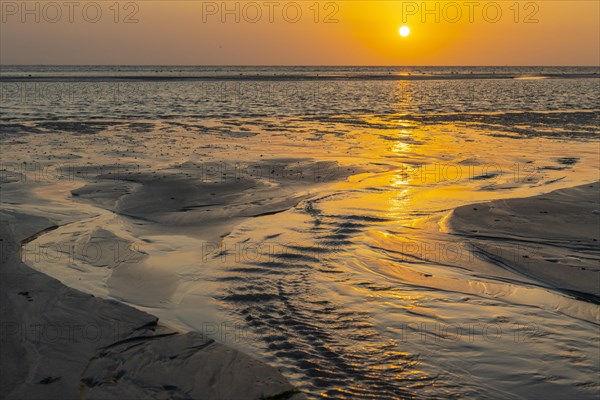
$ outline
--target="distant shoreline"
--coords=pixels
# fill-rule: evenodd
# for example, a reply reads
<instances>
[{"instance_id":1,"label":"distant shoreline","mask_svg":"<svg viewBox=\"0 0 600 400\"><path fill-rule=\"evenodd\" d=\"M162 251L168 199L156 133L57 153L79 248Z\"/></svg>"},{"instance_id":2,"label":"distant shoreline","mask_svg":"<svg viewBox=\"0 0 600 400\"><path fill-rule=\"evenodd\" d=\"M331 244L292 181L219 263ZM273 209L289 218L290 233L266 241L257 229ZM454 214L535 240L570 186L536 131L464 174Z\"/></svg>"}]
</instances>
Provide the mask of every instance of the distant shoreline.
<instances>
[{"instance_id":1,"label":"distant shoreline","mask_svg":"<svg viewBox=\"0 0 600 400\"><path fill-rule=\"evenodd\" d=\"M386 74L356 75L253 75L240 73L239 75L189 76L165 75L129 75L67 76L4 76L0 75L0 83L23 82L116 82L139 81L256 81L280 82L295 81L423 81L446 80L496 80L501 79L508 80L513 79L517 80L550 79L600 79L600 74L596 73L590 74L544 74L527 76L511 74L452 74L434 75L428 74L400 75Z\"/></svg>"}]
</instances>

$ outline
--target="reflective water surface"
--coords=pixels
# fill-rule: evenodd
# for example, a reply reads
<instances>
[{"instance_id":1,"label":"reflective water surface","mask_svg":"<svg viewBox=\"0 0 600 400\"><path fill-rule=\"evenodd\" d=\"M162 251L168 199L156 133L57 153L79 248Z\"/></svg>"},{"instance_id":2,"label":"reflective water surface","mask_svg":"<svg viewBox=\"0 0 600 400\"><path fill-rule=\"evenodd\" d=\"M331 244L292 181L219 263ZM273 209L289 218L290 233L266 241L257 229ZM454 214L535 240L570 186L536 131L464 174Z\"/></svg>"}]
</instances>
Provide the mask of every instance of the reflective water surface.
<instances>
[{"instance_id":1,"label":"reflective water surface","mask_svg":"<svg viewBox=\"0 0 600 400\"><path fill-rule=\"evenodd\" d=\"M596 303L583 301L512 271L473 251L469 243L446 228L446 218L455 207L489 200L531 196L598 180L598 78L521 79L544 71L507 69L520 79L469 79L469 69L461 80L233 81L80 81L2 81L4 166L3 207L61 216L62 226L29 243L23 253L28 264L80 290L120 300L159 316L166 325L198 330L273 364L311 397L354 398L593 398L599 391L599 309ZM535 242L518 248L514 258L535 252ZM351 73L403 72L386 69ZM32 71L56 77L56 71Z\"/></svg>"}]
</instances>

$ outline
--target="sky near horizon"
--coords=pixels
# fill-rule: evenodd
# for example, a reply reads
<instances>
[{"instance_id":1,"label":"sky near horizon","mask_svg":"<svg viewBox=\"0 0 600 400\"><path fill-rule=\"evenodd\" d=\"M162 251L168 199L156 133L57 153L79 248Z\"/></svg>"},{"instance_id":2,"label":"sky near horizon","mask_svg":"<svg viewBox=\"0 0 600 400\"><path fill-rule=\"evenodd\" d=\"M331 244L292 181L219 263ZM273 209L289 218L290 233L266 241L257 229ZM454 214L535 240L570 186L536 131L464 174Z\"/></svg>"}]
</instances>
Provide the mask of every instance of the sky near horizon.
<instances>
[{"instance_id":1,"label":"sky near horizon","mask_svg":"<svg viewBox=\"0 0 600 400\"><path fill-rule=\"evenodd\" d=\"M0 5L0 64L96 64L209 65L585 65L600 66L600 0L487 1L354 1L197 1L193 0L95 1L3 1ZM410 29L408 36L403 37L398 33L402 25Z\"/></svg>"}]
</instances>

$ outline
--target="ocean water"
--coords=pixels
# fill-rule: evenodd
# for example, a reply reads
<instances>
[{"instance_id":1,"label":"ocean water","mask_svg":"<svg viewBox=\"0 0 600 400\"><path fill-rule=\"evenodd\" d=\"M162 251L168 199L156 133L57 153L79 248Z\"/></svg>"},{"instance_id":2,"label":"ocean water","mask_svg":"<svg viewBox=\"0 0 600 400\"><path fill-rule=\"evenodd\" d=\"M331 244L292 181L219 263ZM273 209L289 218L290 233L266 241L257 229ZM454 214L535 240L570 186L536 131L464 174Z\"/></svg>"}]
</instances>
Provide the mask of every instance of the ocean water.
<instances>
[{"instance_id":1,"label":"ocean water","mask_svg":"<svg viewBox=\"0 0 600 400\"><path fill-rule=\"evenodd\" d=\"M26 262L76 288L125 302L159 316L164 323L205 333L274 365L312 398L595 398L599 389L599 305L510 272L476 252L464 239L444 230L444 221L453 208L482 201L529 196L598 180L600 79L599 68L561 67L211 67L1 66L3 177L18 186L17 174L27 175L46 204L29 206L39 211L77 203L78 223L66 225L28 244L34 246L91 240L100 227L132 242L146 260L130 269L92 262L84 256L58 263L56 258L30 257ZM110 181L96 172L118 165L129 172ZM575 251L560 262L576 264L587 260ZM39 163L52 179L32 181ZM29 207L26 201L7 198L6 207ZM535 243L519 248L518 257L536 252ZM177 182L176 190L164 190L157 180ZM153 188L140 199L133 199L139 187ZM206 193L214 190L216 199L199 205ZM93 200L91 193L99 193L105 201ZM78 171L65 180L64 170Z\"/></svg>"},{"instance_id":2,"label":"ocean water","mask_svg":"<svg viewBox=\"0 0 600 400\"><path fill-rule=\"evenodd\" d=\"M0 70L3 118L7 120L44 118L49 119L123 118L163 120L167 119L236 116L297 116L353 114L388 115L402 113L430 113L593 110L597 108L599 68L591 67L394 67L163 67L100 66L92 67L1 66Z\"/></svg>"}]
</instances>

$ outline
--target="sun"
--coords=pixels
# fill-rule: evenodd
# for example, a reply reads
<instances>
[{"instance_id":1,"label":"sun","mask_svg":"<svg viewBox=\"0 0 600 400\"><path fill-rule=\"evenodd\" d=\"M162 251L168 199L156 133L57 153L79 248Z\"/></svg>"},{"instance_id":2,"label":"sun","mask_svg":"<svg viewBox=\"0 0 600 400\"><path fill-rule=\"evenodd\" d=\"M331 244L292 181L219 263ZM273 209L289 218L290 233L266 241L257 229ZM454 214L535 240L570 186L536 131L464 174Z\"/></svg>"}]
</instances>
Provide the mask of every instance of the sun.
<instances>
[{"instance_id":1,"label":"sun","mask_svg":"<svg viewBox=\"0 0 600 400\"><path fill-rule=\"evenodd\" d=\"M403 37L407 37L410 33L410 28L406 26L401 26L399 30L399 35Z\"/></svg>"}]
</instances>

